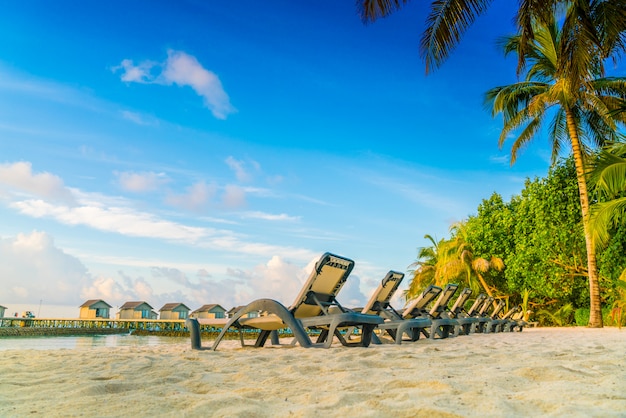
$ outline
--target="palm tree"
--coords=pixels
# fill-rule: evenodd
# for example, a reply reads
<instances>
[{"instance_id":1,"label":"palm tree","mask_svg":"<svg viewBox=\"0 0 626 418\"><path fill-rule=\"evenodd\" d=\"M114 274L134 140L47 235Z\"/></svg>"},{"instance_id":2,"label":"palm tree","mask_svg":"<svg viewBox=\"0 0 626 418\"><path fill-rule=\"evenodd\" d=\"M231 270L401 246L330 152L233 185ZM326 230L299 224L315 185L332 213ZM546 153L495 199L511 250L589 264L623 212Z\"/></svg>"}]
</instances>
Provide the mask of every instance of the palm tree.
<instances>
[{"instance_id":1,"label":"palm tree","mask_svg":"<svg viewBox=\"0 0 626 418\"><path fill-rule=\"evenodd\" d=\"M430 235L427 234L423 237L431 242L431 246L419 247L417 260L409 267L414 269L409 271L412 277L405 295L406 301L415 297L428 285L432 283L437 283L438 279L441 275L441 270L439 267L442 263L444 252L445 241L443 239L438 241Z\"/></svg>"},{"instance_id":2,"label":"palm tree","mask_svg":"<svg viewBox=\"0 0 626 418\"><path fill-rule=\"evenodd\" d=\"M529 64L525 80L508 86L494 88L486 93L486 102L492 109L494 116L501 113L505 123L498 142L502 146L511 132L519 132L511 148L511 165L515 162L519 150L530 142L539 133L548 114L552 116L548 131L552 146L552 157L554 162L564 144L569 143L575 161L587 255L590 297L590 327L602 327L602 318L594 241L589 226L589 197L585 173L589 146L596 146L618 139L618 123L624 123L623 115L614 112L626 95L626 78L605 78L603 59L617 54L622 46L612 38L599 45L589 34L587 23L579 18L580 11L573 6L568 8L559 26L555 18L546 23L536 22L533 30L535 37L525 55L524 62ZM507 38L504 45L505 53L520 52L521 34ZM599 29L607 22L600 16L591 23ZM599 10L593 9L588 12L591 17L601 14Z\"/></svg>"},{"instance_id":3,"label":"palm tree","mask_svg":"<svg viewBox=\"0 0 626 418\"><path fill-rule=\"evenodd\" d=\"M619 42L621 50L625 48L623 31L626 27L626 0L519 0L515 20L520 34L519 70L523 67L526 53L535 37L533 22L549 22L558 8L571 5L576 8L581 23L587 32L588 37L599 46L601 38L611 38ZM440 66L459 42L464 33L478 17L486 12L493 0L433 0L431 4L430 14L427 18L427 27L421 37L420 53L425 62L427 72ZM357 0L357 8L363 22L371 22L388 15L402 8L410 0ZM592 8L596 16L596 20L600 17L610 22L598 32L596 26L589 24L592 17Z\"/></svg>"},{"instance_id":4,"label":"palm tree","mask_svg":"<svg viewBox=\"0 0 626 418\"><path fill-rule=\"evenodd\" d=\"M452 235L451 244L452 248L456 248L457 259L459 268L463 270L466 283L476 292L481 288L490 296L494 296L494 293L497 289L489 285L485 278L485 273L491 270L502 271L504 268L504 263L502 259L493 256L489 259L475 256L475 252L467 239L467 229L465 223L456 223L451 228Z\"/></svg>"},{"instance_id":5,"label":"palm tree","mask_svg":"<svg viewBox=\"0 0 626 418\"><path fill-rule=\"evenodd\" d=\"M416 268L411 271L412 276L411 281L405 295L407 300L417 296L427 286L432 284L442 287L451 282L463 282L477 292L481 287L488 295L492 296L495 289L487 284L484 274L491 269L501 271L504 267L502 260L494 256L489 260L475 256L470 244L465 239L465 225L460 223L452 226L451 230L453 238L437 241L429 235L424 236L431 242L431 246L419 248L417 261L410 266Z\"/></svg>"}]
</instances>

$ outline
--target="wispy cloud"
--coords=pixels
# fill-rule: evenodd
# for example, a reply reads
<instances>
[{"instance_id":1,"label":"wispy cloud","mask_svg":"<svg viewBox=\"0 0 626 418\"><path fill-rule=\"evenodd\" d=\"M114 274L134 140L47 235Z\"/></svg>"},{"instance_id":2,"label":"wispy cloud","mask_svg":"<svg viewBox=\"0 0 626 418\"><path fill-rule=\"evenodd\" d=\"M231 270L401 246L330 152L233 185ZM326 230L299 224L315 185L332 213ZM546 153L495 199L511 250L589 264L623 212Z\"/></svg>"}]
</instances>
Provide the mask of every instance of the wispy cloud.
<instances>
[{"instance_id":1,"label":"wispy cloud","mask_svg":"<svg viewBox=\"0 0 626 418\"><path fill-rule=\"evenodd\" d=\"M182 87L190 87L200 96L204 99L204 104L217 119L226 119L228 115L237 111L231 104L229 97L225 91L219 78L215 73L204 68L195 57L182 51L169 50L166 61L159 63L152 61L145 61L135 65L131 59L125 59L117 66L113 68L113 72L122 71L120 78L125 82L131 82L147 84L157 84L168 85L175 84Z\"/></svg>"},{"instance_id":2,"label":"wispy cloud","mask_svg":"<svg viewBox=\"0 0 626 418\"><path fill-rule=\"evenodd\" d=\"M298 221L302 218L298 216L292 216L285 214L272 214L261 212L256 211L252 212L246 212L242 213L241 217L245 219L258 219L270 221L283 221L294 222Z\"/></svg>"},{"instance_id":3,"label":"wispy cloud","mask_svg":"<svg viewBox=\"0 0 626 418\"><path fill-rule=\"evenodd\" d=\"M73 207L57 205L41 200L30 199L13 202L10 206L16 209L22 214L38 218L50 218L67 225L82 225L103 231L114 232L129 236L162 239L192 243L213 234L213 231L204 228L192 227L161 219L152 214L136 211L130 208L120 207L101 207L80 205Z\"/></svg>"},{"instance_id":4,"label":"wispy cloud","mask_svg":"<svg viewBox=\"0 0 626 418\"><path fill-rule=\"evenodd\" d=\"M222 198L222 204L225 208L230 209L237 209L242 208L246 206L246 193L244 189L239 186L235 185L226 185L224 188L224 192Z\"/></svg>"},{"instance_id":5,"label":"wispy cloud","mask_svg":"<svg viewBox=\"0 0 626 418\"><path fill-rule=\"evenodd\" d=\"M138 237L238 254L246 254L258 256L270 256L276 254L281 254L292 259L301 260L311 256L311 252L305 249L288 247L259 242L249 237L227 229L193 226L167 219L157 214L135 209L134 202L120 197L85 192L79 189L65 186L62 179L50 173L34 173L29 162L0 165L0 186L12 186L4 197L6 206L25 216L50 219L65 225L83 226L97 230L129 237ZM174 203L192 208L206 205L216 190L215 186L200 182L191 186L186 193L170 197ZM245 192L237 186L228 186L224 193L222 205L240 206L245 199ZM136 178L130 176L127 185L143 191L147 186L145 182L151 178L158 182L161 176L157 173L144 173ZM276 221L293 221L297 218L284 215L270 215L259 212L250 212L247 216Z\"/></svg>"},{"instance_id":6,"label":"wispy cloud","mask_svg":"<svg viewBox=\"0 0 626 418\"><path fill-rule=\"evenodd\" d=\"M27 162L18 162L14 163L0 164L0 186L12 192L21 194L25 193L35 197L39 197L56 201L63 201L70 204L74 204L74 198L70 190L64 184L63 180L57 176L46 172L40 173L33 173L31 163Z\"/></svg>"},{"instance_id":7,"label":"wispy cloud","mask_svg":"<svg viewBox=\"0 0 626 418\"><path fill-rule=\"evenodd\" d=\"M423 207L427 207L447 212L453 212L458 205L457 201L444 195L436 193L409 183L402 182L397 179L381 177L370 178L371 183L402 197L407 200Z\"/></svg>"},{"instance_id":8,"label":"wispy cloud","mask_svg":"<svg viewBox=\"0 0 626 418\"><path fill-rule=\"evenodd\" d=\"M510 159L509 155L493 155L489 157L489 161L495 164L501 165L504 166L509 166L510 164Z\"/></svg>"},{"instance_id":9,"label":"wispy cloud","mask_svg":"<svg viewBox=\"0 0 626 418\"><path fill-rule=\"evenodd\" d=\"M166 198L166 203L172 206L181 208L195 212L202 212L206 210L217 193L217 185L212 183L208 184L203 181L200 181L188 187L185 192L179 194L170 192Z\"/></svg>"},{"instance_id":10,"label":"wispy cloud","mask_svg":"<svg viewBox=\"0 0 626 418\"><path fill-rule=\"evenodd\" d=\"M246 170L244 161L236 160L233 156L229 156L225 161L228 166L233 170L238 181L243 182L247 182L251 181L252 177L250 173Z\"/></svg>"},{"instance_id":11,"label":"wispy cloud","mask_svg":"<svg viewBox=\"0 0 626 418\"><path fill-rule=\"evenodd\" d=\"M149 126L158 125L159 121L152 117L147 117L136 112L128 111L129 110L124 110L120 112L122 117L123 118L132 122L138 125L145 126Z\"/></svg>"},{"instance_id":12,"label":"wispy cloud","mask_svg":"<svg viewBox=\"0 0 626 418\"><path fill-rule=\"evenodd\" d=\"M157 190L161 186L169 182L170 180L165 173L145 172L138 173L132 172L114 172L118 179L119 184L123 190L138 193Z\"/></svg>"}]
</instances>

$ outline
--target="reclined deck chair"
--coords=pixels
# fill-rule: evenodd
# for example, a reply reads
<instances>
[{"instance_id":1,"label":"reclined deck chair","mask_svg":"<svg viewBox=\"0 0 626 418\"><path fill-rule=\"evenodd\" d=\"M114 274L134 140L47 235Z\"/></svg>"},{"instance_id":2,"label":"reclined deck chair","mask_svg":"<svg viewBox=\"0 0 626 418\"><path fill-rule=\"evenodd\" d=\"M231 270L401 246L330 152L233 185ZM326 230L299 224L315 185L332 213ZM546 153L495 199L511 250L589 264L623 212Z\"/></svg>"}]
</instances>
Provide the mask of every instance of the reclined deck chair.
<instances>
[{"instance_id":1,"label":"reclined deck chair","mask_svg":"<svg viewBox=\"0 0 626 418\"><path fill-rule=\"evenodd\" d=\"M503 330L503 326L509 321L501 317L501 313L507 304L503 300L499 300L493 310L491 314L488 315L489 321L485 325L484 333L491 333L500 332Z\"/></svg>"},{"instance_id":2,"label":"reclined deck chair","mask_svg":"<svg viewBox=\"0 0 626 418\"><path fill-rule=\"evenodd\" d=\"M440 287L434 285L430 285L416 298L412 300L406 308L402 312L402 317L405 319L425 318L431 320L431 326L428 330L427 328L420 329L420 332L429 338L434 338L438 336L442 338L447 338L457 321L444 320L442 317L440 322L433 321L430 312L434 310L438 310L437 304L430 310L426 308L435 298L441 294L442 290Z\"/></svg>"},{"instance_id":3,"label":"reclined deck chair","mask_svg":"<svg viewBox=\"0 0 626 418\"><path fill-rule=\"evenodd\" d=\"M475 332L476 324L479 320L467 313L476 310L478 305L482 303L482 299L477 298L477 300L469 311L465 311L465 305L472 293L471 288L464 288L459 295L453 306L449 311L449 316L457 320L458 325L455 329L455 336L462 335L468 335L471 333ZM481 296L487 297L484 294Z\"/></svg>"},{"instance_id":4,"label":"reclined deck chair","mask_svg":"<svg viewBox=\"0 0 626 418\"><path fill-rule=\"evenodd\" d=\"M432 321L430 336L431 340L437 336L440 338L446 338L450 336L456 336L458 333L459 322L449 315L448 303L454 295L458 288L458 284L448 284L441 293L439 297L428 313Z\"/></svg>"},{"instance_id":5,"label":"reclined deck chair","mask_svg":"<svg viewBox=\"0 0 626 418\"><path fill-rule=\"evenodd\" d=\"M255 348L264 346L271 332L288 327L294 335L293 344L298 344L303 347L330 347L335 335L344 346L369 346L374 328L383 322L382 318L376 315L367 315L347 310L338 303L336 296L345 283L354 266L354 261L326 252L320 259L292 305L288 309L279 302L269 299L260 299L252 302L241 309L226 323L211 348L215 351L227 331L232 327L239 329L258 329L260 333L255 343ZM350 342L346 340L339 329L354 327L361 329L360 341ZM192 337L192 348L201 348L200 335L194 336L193 321L188 321ZM264 311L267 315L255 318L245 318L246 313L254 311ZM312 343L306 329L320 331L316 343ZM241 344L245 345L242 337Z\"/></svg>"},{"instance_id":6,"label":"reclined deck chair","mask_svg":"<svg viewBox=\"0 0 626 418\"><path fill-rule=\"evenodd\" d=\"M478 320L476 324L475 332L479 333L483 333L487 332L487 324L491 319L488 314L489 309L490 309L495 298L491 296L486 296L473 317L477 318Z\"/></svg>"},{"instance_id":7,"label":"reclined deck chair","mask_svg":"<svg viewBox=\"0 0 626 418\"><path fill-rule=\"evenodd\" d=\"M510 309L502 318L507 321L504 323L502 331L507 332L512 332L516 330L522 333L523 327L527 324L523 319L523 313L520 306L516 306Z\"/></svg>"},{"instance_id":8,"label":"reclined deck chair","mask_svg":"<svg viewBox=\"0 0 626 418\"><path fill-rule=\"evenodd\" d=\"M431 327L432 323L430 319L426 318L403 319L400 313L393 308L390 304L390 300L396 292L404 277L403 273L393 271L389 271L378 286L365 306L360 313L378 315L384 319L384 323L379 324L377 328L387 334L394 340L396 344L401 344L406 334L408 341L414 341L418 340L422 329Z\"/></svg>"}]
</instances>

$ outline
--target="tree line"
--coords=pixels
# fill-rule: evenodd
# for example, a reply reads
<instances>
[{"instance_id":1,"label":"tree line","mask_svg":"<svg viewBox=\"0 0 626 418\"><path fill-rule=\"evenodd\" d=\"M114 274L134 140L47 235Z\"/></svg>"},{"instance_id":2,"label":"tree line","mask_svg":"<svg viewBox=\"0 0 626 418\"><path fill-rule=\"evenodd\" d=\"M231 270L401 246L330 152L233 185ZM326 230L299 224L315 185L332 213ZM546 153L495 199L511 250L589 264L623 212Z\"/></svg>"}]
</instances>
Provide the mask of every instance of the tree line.
<instances>
[{"instance_id":1,"label":"tree line","mask_svg":"<svg viewBox=\"0 0 626 418\"><path fill-rule=\"evenodd\" d=\"M527 183L521 198L504 205L506 210L532 218L542 209L556 218L544 218L541 224L533 225L531 219L509 227L509 245L494 249L492 254L482 254L476 249L480 244L471 241L471 221L454 227L451 239L440 243L427 236L434 245L420 250L417 263L419 269L409 290L420 286L422 273L436 282L464 270L471 285L479 283L487 293L500 289L495 284L499 272L504 272L499 279L513 290L519 290L519 284L536 286L530 288L557 303L568 298L572 301L551 314L558 323L587 292L589 311L588 326L603 327L602 305L612 287L601 274L597 253L609 241L610 229L624 219L624 206L619 203L619 193L623 193L624 174L616 160L609 160L608 176L616 181L612 185L597 181L597 193L606 195L614 191L613 202L591 208L595 198L589 189L594 161L594 151L604 149L599 155L623 158L611 145L624 143L623 127L626 122L626 77L606 77L606 63L617 63L626 50L626 0L519 0L514 16L518 32L500 39L505 54L516 54L518 59L517 72L520 81L511 85L495 87L486 93L485 102L495 116L502 116L503 126L499 141L501 147L512 136L511 163L515 162L519 150L538 136L547 135L552 145L553 165L565 146L570 148L578 203L562 212L555 208L538 208L539 203L523 197L543 189L533 182ZM441 65L460 41L465 30L491 7L492 0L439 0L431 2L426 29L422 35L420 50L427 72ZM364 21L373 21L401 9L410 0L357 0L357 7ZM579 221L569 233L554 227L561 217L568 219L577 216ZM556 207L568 196L566 190L554 190L554 194L543 196ZM554 236L580 237L582 233L583 241L573 239L551 242ZM586 276L586 290L579 287L581 276ZM487 279L494 276L491 290ZM527 301L530 290L526 288L524 295ZM548 175L556 176L558 167ZM549 249L546 243L558 245ZM512 248L515 255L506 256ZM602 165L602 156L597 164Z\"/></svg>"},{"instance_id":2,"label":"tree line","mask_svg":"<svg viewBox=\"0 0 626 418\"><path fill-rule=\"evenodd\" d=\"M575 164L571 157L560 161L552 167L545 178L526 179L523 190L506 201L500 194L494 192L490 197L482 200L476 213L452 227L450 237L438 240L426 235L429 245L418 249L418 259L412 266L410 286L405 297L413 298L429 284L461 283L472 288L477 293L482 292L507 301L511 306L524 303L539 322L564 324L575 320L585 326L589 316L589 292L585 242L579 198ZM598 271L605 321L616 312L613 308L624 308L626 295L626 223L617 220L605 223L607 238L597 250ZM595 187L592 196L592 207L614 204L616 199L623 203L626 199L626 188L612 196ZM554 318L555 311L564 318ZM626 168L626 159L621 164Z\"/></svg>"}]
</instances>

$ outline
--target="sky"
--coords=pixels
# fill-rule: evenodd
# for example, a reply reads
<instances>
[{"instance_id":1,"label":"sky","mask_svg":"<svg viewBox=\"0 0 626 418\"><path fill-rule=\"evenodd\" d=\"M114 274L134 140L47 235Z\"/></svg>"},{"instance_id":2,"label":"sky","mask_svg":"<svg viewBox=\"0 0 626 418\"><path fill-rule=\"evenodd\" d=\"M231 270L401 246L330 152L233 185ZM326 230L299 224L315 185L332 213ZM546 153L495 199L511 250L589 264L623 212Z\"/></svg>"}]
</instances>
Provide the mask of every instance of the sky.
<instances>
[{"instance_id":1,"label":"sky","mask_svg":"<svg viewBox=\"0 0 626 418\"><path fill-rule=\"evenodd\" d=\"M510 143L498 149L501 119L494 118L482 103L485 90L516 81L514 57L505 59L496 44L497 37L512 33L514 10L510 2L495 2L488 14L480 18L442 67L427 76L417 50L429 2L416 1L395 14L374 23L362 24L353 2L256 1L222 2L149 0L94 2L4 1L0 21L0 302L8 314L28 309L41 317L76 317L83 301L102 298L116 309L127 301L147 301L157 312L165 303L180 302L192 309L215 302L228 309L265 296L289 305L319 257L327 251L353 259L356 266L338 300L347 307L362 305L389 269L408 273L426 234L446 238L451 225L475 213L480 202L496 191L506 199L521 191L525 178L546 175L550 161L549 143L541 137L524 150L513 167L509 162Z\"/></svg>"}]
</instances>

